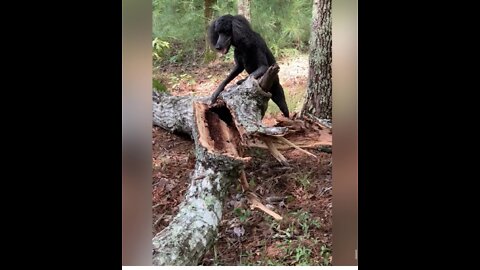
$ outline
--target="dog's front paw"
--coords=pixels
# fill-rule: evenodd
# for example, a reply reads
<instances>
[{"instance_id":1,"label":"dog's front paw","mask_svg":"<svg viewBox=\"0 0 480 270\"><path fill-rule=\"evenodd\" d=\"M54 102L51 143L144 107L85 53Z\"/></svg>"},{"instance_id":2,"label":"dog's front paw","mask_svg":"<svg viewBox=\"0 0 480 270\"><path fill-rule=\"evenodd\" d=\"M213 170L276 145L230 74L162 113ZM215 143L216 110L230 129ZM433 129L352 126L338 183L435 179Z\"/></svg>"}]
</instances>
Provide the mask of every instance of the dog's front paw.
<instances>
[{"instance_id":1,"label":"dog's front paw","mask_svg":"<svg viewBox=\"0 0 480 270\"><path fill-rule=\"evenodd\" d=\"M239 85L243 83L246 79L242 79L238 81L237 80L236 84Z\"/></svg>"},{"instance_id":2,"label":"dog's front paw","mask_svg":"<svg viewBox=\"0 0 480 270\"><path fill-rule=\"evenodd\" d=\"M217 94L213 94L210 98L210 102L209 105L211 106L216 103L217 99L218 99L218 95Z\"/></svg>"},{"instance_id":3,"label":"dog's front paw","mask_svg":"<svg viewBox=\"0 0 480 270\"><path fill-rule=\"evenodd\" d=\"M210 100L209 104L210 106L214 104L216 102L217 98L215 97L211 97Z\"/></svg>"}]
</instances>

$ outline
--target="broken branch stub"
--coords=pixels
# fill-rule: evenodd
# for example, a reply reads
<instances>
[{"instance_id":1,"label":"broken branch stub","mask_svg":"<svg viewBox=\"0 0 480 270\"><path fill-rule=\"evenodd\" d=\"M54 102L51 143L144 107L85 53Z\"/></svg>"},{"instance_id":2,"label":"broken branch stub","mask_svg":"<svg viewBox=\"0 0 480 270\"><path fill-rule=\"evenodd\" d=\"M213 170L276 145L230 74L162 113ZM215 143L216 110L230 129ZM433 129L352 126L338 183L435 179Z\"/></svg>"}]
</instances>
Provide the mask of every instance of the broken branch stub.
<instances>
[{"instance_id":1,"label":"broken branch stub","mask_svg":"<svg viewBox=\"0 0 480 270\"><path fill-rule=\"evenodd\" d=\"M228 91L222 92L219 97L226 105L232 116L236 126L241 136L243 143L251 136L256 135L283 136L289 129L285 127L267 127L262 124L262 120L268 105L271 94L262 90L257 81L253 77L249 77L240 85L231 87ZM266 73L270 76L273 74L274 69L271 66ZM264 81L266 85L269 80L266 79Z\"/></svg>"}]
</instances>

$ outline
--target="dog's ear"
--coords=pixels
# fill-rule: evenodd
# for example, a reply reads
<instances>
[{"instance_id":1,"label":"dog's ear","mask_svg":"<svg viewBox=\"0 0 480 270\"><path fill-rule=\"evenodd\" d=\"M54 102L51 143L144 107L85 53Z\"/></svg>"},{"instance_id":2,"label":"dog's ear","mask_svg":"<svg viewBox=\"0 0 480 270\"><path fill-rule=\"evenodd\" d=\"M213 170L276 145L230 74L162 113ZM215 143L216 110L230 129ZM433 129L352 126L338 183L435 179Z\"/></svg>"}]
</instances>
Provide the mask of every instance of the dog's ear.
<instances>
[{"instance_id":1,"label":"dog's ear","mask_svg":"<svg viewBox=\"0 0 480 270\"><path fill-rule=\"evenodd\" d=\"M218 19L214 20L210 23L210 24L207 31L209 42L213 48L216 44L219 36L217 32L215 30L215 24L217 20Z\"/></svg>"},{"instance_id":2,"label":"dog's ear","mask_svg":"<svg viewBox=\"0 0 480 270\"><path fill-rule=\"evenodd\" d=\"M252 35L253 35L253 31L251 28L250 24L246 18L244 16L240 15L235 15L237 16L233 16L232 23L232 36L235 44L239 44L248 45L253 42L254 38Z\"/></svg>"}]
</instances>

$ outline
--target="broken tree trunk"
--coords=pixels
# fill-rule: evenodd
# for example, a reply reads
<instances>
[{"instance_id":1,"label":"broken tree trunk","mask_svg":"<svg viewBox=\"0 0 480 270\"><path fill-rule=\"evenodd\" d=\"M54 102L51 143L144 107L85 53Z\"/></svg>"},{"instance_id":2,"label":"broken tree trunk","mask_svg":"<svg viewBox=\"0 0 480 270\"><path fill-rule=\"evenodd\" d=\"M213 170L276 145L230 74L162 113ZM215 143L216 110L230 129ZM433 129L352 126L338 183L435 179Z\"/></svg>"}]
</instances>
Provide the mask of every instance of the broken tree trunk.
<instances>
[{"instance_id":1,"label":"broken tree trunk","mask_svg":"<svg viewBox=\"0 0 480 270\"><path fill-rule=\"evenodd\" d=\"M195 169L191 176L191 183L184 201L180 206L179 212L165 229L158 233L153 239L153 265L197 265L200 260L214 241L222 215L223 203L228 187L243 174L244 164L251 158L243 156L243 147L251 136L280 136L286 133L288 129L284 127L265 127L261 121L268 105L268 101L271 95L260 88L259 83L267 89L272 85L269 77L278 73L278 66L271 67L259 82L250 77L240 85L236 85L221 93L216 103L210 106L207 98L189 97L178 97L154 93L153 116L153 123L169 131L185 133L194 138L196 159ZM262 204L251 195L253 206L262 209ZM271 216L277 214L270 211Z\"/></svg>"},{"instance_id":2,"label":"broken tree trunk","mask_svg":"<svg viewBox=\"0 0 480 270\"><path fill-rule=\"evenodd\" d=\"M158 93L154 91L153 94L153 124L174 133L183 133L192 136L193 118L193 109L192 104L193 100L201 98L185 96L183 97L169 95L164 93Z\"/></svg>"},{"instance_id":3,"label":"broken tree trunk","mask_svg":"<svg viewBox=\"0 0 480 270\"><path fill-rule=\"evenodd\" d=\"M228 188L239 175L243 167L245 159L240 157L236 149L236 133L214 113L208 110L208 105L200 102L194 102L194 123L192 131L196 149L196 165L186 197L179 208L179 212L165 229L153 238L153 265L196 265L213 242L217 233L217 229L222 217L223 201ZM219 142L227 142L231 145L220 145ZM218 153L222 150L226 151L224 154Z\"/></svg>"}]
</instances>

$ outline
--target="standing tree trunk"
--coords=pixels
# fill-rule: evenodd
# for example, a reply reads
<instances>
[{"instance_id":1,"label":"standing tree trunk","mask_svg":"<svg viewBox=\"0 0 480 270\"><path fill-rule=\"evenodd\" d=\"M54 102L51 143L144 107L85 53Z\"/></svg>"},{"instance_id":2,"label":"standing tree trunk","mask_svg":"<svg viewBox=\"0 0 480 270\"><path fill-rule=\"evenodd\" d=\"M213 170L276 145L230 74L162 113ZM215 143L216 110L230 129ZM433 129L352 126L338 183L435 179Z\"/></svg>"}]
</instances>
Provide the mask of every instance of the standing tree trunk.
<instances>
[{"instance_id":1,"label":"standing tree trunk","mask_svg":"<svg viewBox=\"0 0 480 270\"><path fill-rule=\"evenodd\" d=\"M209 24L213 17L213 5L217 4L216 3L216 0L205 0L204 3L204 22L205 28L204 26L205 32L204 30L205 36L205 43L204 60L206 63L211 61L215 59L216 55L216 53L212 50L211 50L208 38L208 31L207 31Z\"/></svg>"},{"instance_id":2,"label":"standing tree trunk","mask_svg":"<svg viewBox=\"0 0 480 270\"><path fill-rule=\"evenodd\" d=\"M243 15L250 23L250 0L237 0L237 6L238 14L241 15Z\"/></svg>"},{"instance_id":3,"label":"standing tree trunk","mask_svg":"<svg viewBox=\"0 0 480 270\"><path fill-rule=\"evenodd\" d=\"M308 85L305 102L301 111L302 115L307 114L320 119L325 119L331 121L332 117L332 74L331 70L332 56L332 37L331 14L331 0L314 0L313 3L311 36L310 39L309 74Z\"/></svg>"},{"instance_id":4,"label":"standing tree trunk","mask_svg":"<svg viewBox=\"0 0 480 270\"><path fill-rule=\"evenodd\" d=\"M205 0L204 3L204 21L205 31L206 31L212 18L213 18L213 5L217 4L216 3L216 0Z\"/></svg>"}]
</instances>

